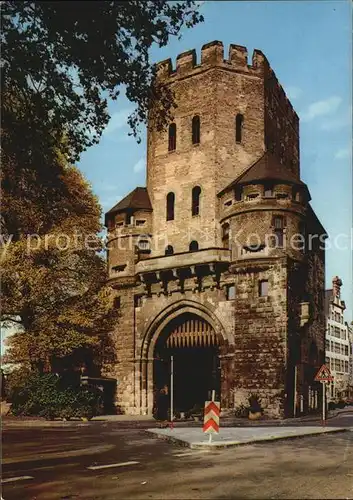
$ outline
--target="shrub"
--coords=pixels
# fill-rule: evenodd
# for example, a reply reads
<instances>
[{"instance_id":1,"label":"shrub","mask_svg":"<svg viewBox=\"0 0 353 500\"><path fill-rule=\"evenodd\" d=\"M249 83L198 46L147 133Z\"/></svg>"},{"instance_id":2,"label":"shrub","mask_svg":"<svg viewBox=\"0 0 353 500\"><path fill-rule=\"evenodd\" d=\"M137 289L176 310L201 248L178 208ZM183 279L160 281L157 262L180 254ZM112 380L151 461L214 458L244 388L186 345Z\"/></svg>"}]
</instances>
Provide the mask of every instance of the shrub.
<instances>
[{"instance_id":1,"label":"shrub","mask_svg":"<svg viewBox=\"0 0 353 500\"><path fill-rule=\"evenodd\" d=\"M339 400L339 402L337 404L337 408L342 409L346 406L346 404L344 400Z\"/></svg>"},{"instance_id":2,"label":"shrub","mask_svg":"<svg viewBox=\"0 0 353 500\"><path fill-rule=\"evenodd\" d=\"M51 420L57 417L65 418L82 417L90 418L99 413L101 405L101 398L99 390L91 387L67 386L60 377L54 374L33 374L27 380L24 386L16 388L13 393L11 410L14 415L33 416L41 416Z\"/></svg>"},{"instance_id":3,"label":"shrub","mask_svg":"<svg viewBox=\"0 0 353 500\"><path fill-rule=\"evenodd\" d=\"M331 400L328 404L328 410L332 410L336 409L336 404L332 401Z\"/></svg>"}]
</instances>

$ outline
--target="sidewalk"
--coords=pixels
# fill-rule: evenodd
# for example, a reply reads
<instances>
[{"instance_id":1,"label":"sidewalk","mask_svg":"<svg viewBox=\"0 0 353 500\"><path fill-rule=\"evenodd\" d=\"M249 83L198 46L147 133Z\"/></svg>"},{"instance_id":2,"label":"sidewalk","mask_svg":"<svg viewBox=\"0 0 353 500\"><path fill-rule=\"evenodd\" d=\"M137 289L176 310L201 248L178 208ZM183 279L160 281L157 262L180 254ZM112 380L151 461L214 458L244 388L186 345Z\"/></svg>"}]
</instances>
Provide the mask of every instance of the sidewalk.
<instances>
[{"instance_id":1,"label":"sidewalk","mask_svg":"<svg viewBox=\"0 0 353 500\"><path fill-rule=\"evenodd\" d=\"M118 423L127 424L133 426L146 426L149 422L149 427L156 427L156 421L149 415L104 415L98 416L87 422L78 419L67 421L60 420L48 421L42 418L30 417L15 417L10 415L8 416L2 416L2 427L56 427L79 426L86 426L98 423ZM283 419L285 420L260 420L252 421L245 418L238 418L226 416L220 418L220 428L244 427L248 428L271 427L282 427L295 426L309 422L313 424L321 425L321 415L308 415L302 417ZM187 421L176 421L174 424L176 428L202 428L202 422L189 420ZM349 406L344 409L338 410L330 411L327 418L329 420L342 413L353 413L353 406Z\"/></svg>"},{"instance_id":2,"label":"sidewalk","mask_svg":"<svg viewBox=\"0 0 353 500\"><path fill-rule=\"evenodd\" d=\"M332 428L323 427L296 427L276 428L272 427L246 428L238 428L229 427L225 428L221 428L219 434L212 435L212 441L209 443L209 435L203 433L201 428L148 429L147 432L174 443L194 449L196 448L209 449L232 447L263 442L271 442L277 440L290 439L321 434L343 432L351 430L347 428L331 427Z\"/></svg>"}]
</instances>

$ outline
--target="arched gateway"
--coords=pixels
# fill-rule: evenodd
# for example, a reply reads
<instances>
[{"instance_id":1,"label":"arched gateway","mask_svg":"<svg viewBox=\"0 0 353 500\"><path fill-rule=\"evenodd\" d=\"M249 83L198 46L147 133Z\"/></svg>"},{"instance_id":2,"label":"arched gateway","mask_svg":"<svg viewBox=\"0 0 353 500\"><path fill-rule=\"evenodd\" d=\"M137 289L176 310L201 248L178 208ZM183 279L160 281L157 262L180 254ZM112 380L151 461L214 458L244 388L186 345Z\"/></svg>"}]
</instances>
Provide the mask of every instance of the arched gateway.
<instances>
[{"instance_id":1,"label":"arched gateway","mask_svg":"<svg viewBox=\"0 0 353 500\"><path fill-rule=\"evenodd\" d=\"M141 370L143 391L146 395L148 412L151 413L156 392L166 384L170 387L171 381L171 357L173 356L174 368L173 372L174 406L175 410L185 412L197 406L202 406L211 395L212 390L216 390L216 395L219 399L221 394L220 365L220 349L223 343L222 329L219 322L205 307L184 306L163 315L163 319L156 319L151 326L150 331L146 336L144 344L145 358L147 362L145 370Z\"/></svg>"},{"instance_id":2,"label":"arched gateway","mask_svg":"<svg viewBox=\"0 0 353 500\"><path fill-rule=\"evenodd\" d=\"M164 384L171 385L171 359L173 355L173 375L174 403L176 411L187 411L196 406L203 406L205 400L210 398L211 391L215 390L218 396L220 392L219 347L218 338L210 324L195 314L189 313L184 313L169 322L159 337L155 347L153 373L154 389L158 391Z\"/></svg>"}]
</instances>

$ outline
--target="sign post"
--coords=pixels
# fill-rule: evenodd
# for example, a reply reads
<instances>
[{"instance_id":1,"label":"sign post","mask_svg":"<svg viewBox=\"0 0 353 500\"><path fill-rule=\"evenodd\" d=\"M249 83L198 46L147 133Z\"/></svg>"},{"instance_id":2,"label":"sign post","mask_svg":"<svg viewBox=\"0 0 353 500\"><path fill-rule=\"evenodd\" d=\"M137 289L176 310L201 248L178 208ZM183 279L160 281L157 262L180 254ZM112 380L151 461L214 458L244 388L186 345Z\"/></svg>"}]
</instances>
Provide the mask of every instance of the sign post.
<instances>
[{"instance_id":1,"label":"sign post","mask_svg":"<svg viewBox=\"0 0 353 500\"><path fill-rule=\"evenodd\" d=\"M171 359L171 369L170 388L170 419L171 421L170 428L173 429L174 411L174 363L174 357L172 354Z\"/></svg>"},{"instance_id":2,"label":"sign post","mask_svg":"<svg viewBox=\"0 0 353 500\"><path fill-rule=\"evenodd\" d=\"M325 425L326 415L326 382L330 382L333 381L333 376L332 376L329 368L324 364L323 364L319 370L315 377L315 381L321 382L322 384L322 421L323 425Z\"/></svg>"},{"instance_id":3,"label":"sign post","mask_svg":"<svg viewBox=\"0 0 353 500\"><path fill-rule=\"evenodd\" d=\"M220 402L214 401L215 397L215 392L213 389L212 394L211 401L206 401L205 404L204 414L204 418L203 433L209 433L209 443L213 442L212 441L212 434L219 432L219 424L220 406Z\"/></svg>"},{"instance_id":4,"label":"sign post","mask_svg":"<svg viewBox=\"0 0 353 500\"><path fill-rule=\"evenodd\" d=\"M295 365L294 370L294 392L293 397L294 395L293 409L293 414L295 419L296 415L297 399L297 365Z\"/></svg>"}]
</instances>

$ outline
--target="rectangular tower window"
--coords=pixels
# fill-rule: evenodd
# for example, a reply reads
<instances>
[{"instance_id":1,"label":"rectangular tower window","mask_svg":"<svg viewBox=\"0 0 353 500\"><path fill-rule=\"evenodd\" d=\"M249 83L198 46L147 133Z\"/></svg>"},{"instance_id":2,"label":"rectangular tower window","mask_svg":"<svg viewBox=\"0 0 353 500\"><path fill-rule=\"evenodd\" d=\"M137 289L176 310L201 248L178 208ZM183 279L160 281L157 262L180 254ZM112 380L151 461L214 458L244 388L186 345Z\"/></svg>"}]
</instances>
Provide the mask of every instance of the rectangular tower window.
<instances>
[{"instance_id":1,"label":"rectangular tower window","mask_svg":"<svg viewBox=\"0 0 353 500\"><path fill-rule=\"evenodd\" d=\"M177 124L173 123L169 125L168 138L168 150L170 151L174 151L176 148L176 125Z\"/></svg>"},{"instance_id":2,"label":"rectangular tower window","mask_svg":"<svg viewBox=\"0 0 353 500\"><path fill-rule=\"evenodd\" d=\"M263 280L259 281L259 296L263 297L264 296L268 296L269 285L268 280Z\"/></svg>"},{"instance_id":3,"label":"rectangular tower window","mask_svg":"<svg viewBox=\"0 0 353 500\"><path fill-rule=\"evenodd\" d=\"M284 228L285 224L284 217L280 216L274 216L273 219L274 234L275 238L275 243L276 247L281 248L283 248L284 244Z\"/></svg>"},{"instance_id":4,"label":"rectangular tower window","mask_svg":"<svg viewBox=\"0 0 353 500\"><path fill-rule=\"evenodd\" d=\"M235 123L236 133L235 132L236 137L236 141L237 143L241 143L242 142L242 138L243 126L244 118L242 114L237 114L235 119Z\"/></svg>"}]
</instances>

